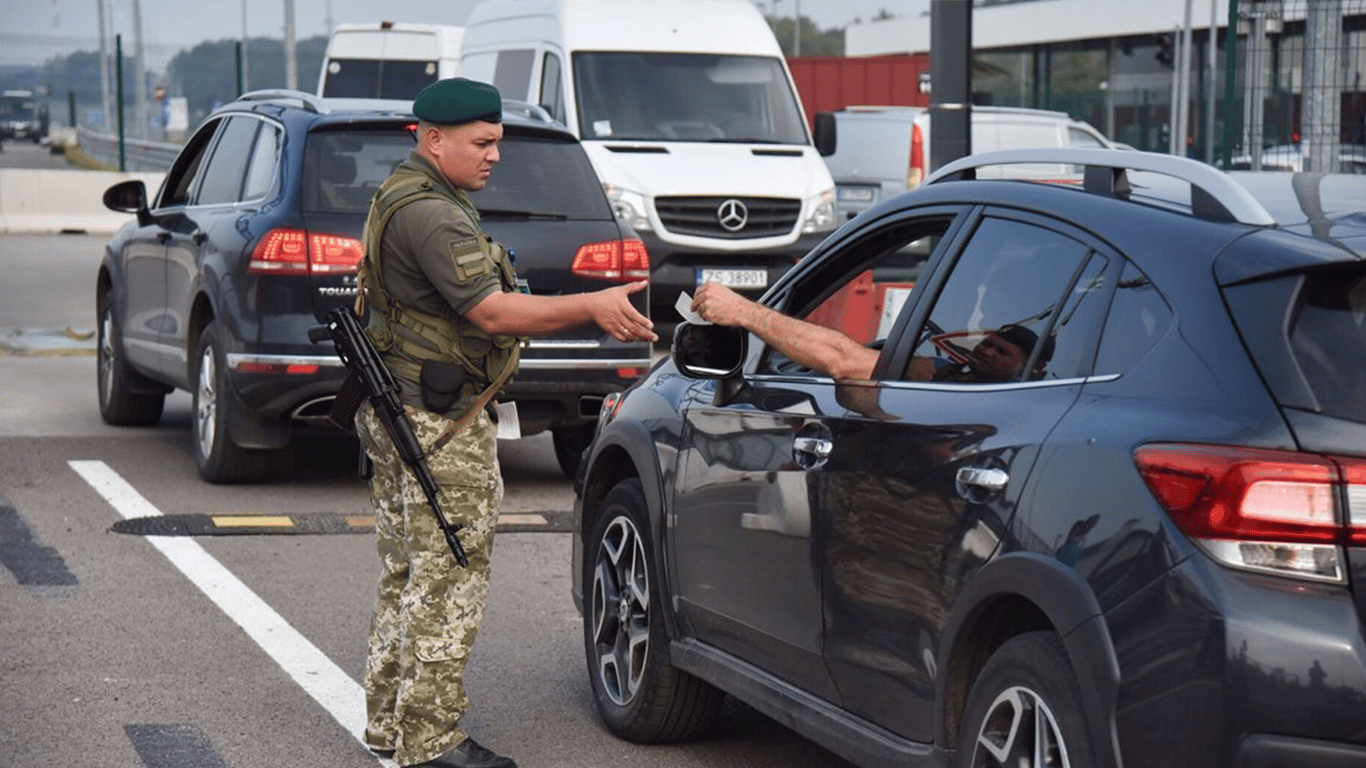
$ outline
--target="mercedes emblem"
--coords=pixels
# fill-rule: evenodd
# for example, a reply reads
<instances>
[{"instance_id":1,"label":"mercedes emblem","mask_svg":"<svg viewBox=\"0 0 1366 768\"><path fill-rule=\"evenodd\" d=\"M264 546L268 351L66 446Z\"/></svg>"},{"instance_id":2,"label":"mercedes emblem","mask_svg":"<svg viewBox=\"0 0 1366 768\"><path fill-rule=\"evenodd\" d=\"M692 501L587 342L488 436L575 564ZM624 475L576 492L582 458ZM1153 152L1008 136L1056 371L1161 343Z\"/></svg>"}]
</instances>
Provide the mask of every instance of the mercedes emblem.
<instances>
[{"instance_id":1,"label":"mercedes emblem","mask_svg":"<svg viewBox=\"0 0 1366 768\"><path fill-rule=\"evenodd\" d=\"M717 207L717 219L721 227L728 232L738 232L746 226L749 211L743 202L733 198L725 201Z\"/></svg>"}]
</instances>

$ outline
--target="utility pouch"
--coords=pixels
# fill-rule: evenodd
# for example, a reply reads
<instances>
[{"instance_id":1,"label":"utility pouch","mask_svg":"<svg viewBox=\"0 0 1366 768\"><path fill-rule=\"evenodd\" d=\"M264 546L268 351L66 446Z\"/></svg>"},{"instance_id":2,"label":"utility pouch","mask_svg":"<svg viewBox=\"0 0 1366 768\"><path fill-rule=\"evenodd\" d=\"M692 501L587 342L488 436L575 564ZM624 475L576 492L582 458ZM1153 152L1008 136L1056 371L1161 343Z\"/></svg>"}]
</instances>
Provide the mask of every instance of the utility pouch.
<instances>
[{"instance_id":1,"label":"utility pouch","mask_svg":"<svg viewBox=\"0 0 1366 768\"><path fill-rule=\"evenodd\" d=\"M456 404L460 397L462 387L468 375L461 365L434 360L427 360L422 363L420 374L420 391L424 408L431 413L445 414Z\"/></svg>"}]
</instances>

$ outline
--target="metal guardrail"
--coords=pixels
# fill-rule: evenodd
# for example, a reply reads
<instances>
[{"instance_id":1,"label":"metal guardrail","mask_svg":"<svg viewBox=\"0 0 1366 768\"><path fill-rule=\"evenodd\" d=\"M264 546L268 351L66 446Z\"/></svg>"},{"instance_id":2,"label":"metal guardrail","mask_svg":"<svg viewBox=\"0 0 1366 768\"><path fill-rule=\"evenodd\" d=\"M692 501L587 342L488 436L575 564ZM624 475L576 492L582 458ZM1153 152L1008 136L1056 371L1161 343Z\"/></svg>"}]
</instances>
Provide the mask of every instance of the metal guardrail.
<instances>
[{"instance_id":1,"label":"metal guardrail","mask_svg":"<svg viewBox=\"0 0 1366 768\"><path fill-rule=\"evenodd\" d=\"M182 148L178 143L125 138L123 154L125 167L121 170L163 172L167 171ZM87 155L111 169L120 170L119 137L94 132L82 127L78 129L78 144Z\"/></svg>"}]
</instances>

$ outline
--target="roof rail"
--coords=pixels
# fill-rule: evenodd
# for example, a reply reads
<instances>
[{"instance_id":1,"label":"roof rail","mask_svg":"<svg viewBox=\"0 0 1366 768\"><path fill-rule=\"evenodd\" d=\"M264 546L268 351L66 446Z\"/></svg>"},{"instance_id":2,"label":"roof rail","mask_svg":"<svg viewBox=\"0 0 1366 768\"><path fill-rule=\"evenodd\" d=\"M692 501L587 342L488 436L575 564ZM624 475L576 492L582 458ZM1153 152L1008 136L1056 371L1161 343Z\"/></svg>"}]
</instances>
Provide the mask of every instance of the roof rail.
<instances>
[{"instance_id":1,"label":"roof rail","mask_svg":"<svg viewBox=\"0 0 1366 768\"><path fill-rule=\"evenodd\" d=\"M975 179L978 168L1000 165L1053 163L1084 166L1083 189L1089 193L1128 199L1133 189L1127 176L1130 170L1160 174L1190 185L1191 212L1195 215L1259 226L1272 226L1276 221L1247 190L1221 171L1201 162L1178 156L1129 150L1064 148L1037 148L996 151L972 155L952 162L935 171L924 183L929 184L954 178Z\"/></svg>"},{"instance_id":2,"label":"roof rail","mask_svg":"<svg viewBox=\"0 0 1366 768\"><path fill-rule=\"evenodd\" d=\"M503 110L530 119L534 119L549 123L559 123L556 119L550 115L548 111L542 107L528 102L509 99L503 99Z\"/></svg>"},{"instance_id":3,"label":"roof rail","mask_svg":"<svg viewBox=\"0 0 1366 768\"><path fill-rule=\"evenodd\" d=\"M310 93L288 89L267 89L248 92L239 96L236 101L254 101L291 100L299 102L302 107L310 112L319 113L327 111L322 104L320 97Z\"/></svg>"}]
</instances>

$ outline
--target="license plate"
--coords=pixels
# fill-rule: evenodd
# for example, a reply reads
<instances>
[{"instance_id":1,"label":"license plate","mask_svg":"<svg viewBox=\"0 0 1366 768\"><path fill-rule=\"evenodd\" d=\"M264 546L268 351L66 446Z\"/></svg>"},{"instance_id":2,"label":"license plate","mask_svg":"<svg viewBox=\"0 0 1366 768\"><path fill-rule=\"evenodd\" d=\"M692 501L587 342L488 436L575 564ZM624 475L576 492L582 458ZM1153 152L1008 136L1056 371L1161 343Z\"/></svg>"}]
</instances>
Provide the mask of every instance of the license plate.
<instances>
[{"instance_id":1,"label":"license plate","mask_svg":"<svg viewBox=\"0 0 1366 768\"><path fill-rule=\"evenodd\" d=\"M853 187L841 186L837 188L837 200L845 202L873 202L875 195L874 189L870 187Z\"/></svg>"},{"instance_id":2,"label":"license plate","mask_svg":"<svg viewBox=\"0 0 1366 768\"><path fill-rule=\"evenodd\" d=\"M697 285L709 282L715 282L733 288L767 288L768 276L767 270L759 269L732 269L698 268L697 273Z\"/></svg>"}]
</instances>

